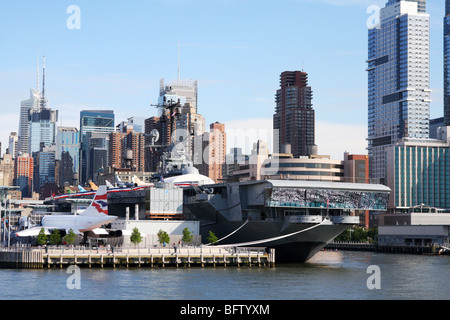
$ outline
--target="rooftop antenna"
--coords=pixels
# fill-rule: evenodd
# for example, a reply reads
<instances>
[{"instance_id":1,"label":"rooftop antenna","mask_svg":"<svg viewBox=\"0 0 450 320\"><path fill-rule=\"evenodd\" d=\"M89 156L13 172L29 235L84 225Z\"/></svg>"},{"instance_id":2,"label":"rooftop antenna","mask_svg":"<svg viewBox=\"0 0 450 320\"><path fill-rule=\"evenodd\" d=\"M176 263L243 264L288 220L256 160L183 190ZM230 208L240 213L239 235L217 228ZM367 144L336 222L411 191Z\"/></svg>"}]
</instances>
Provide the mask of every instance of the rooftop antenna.
<instances>
[{"instance_id":1,"label":"rooftop antenna","mask_svg":"<svg viewBox=\"0 0 450 320\"><path fill-rule=\"evenodd\" d=\"M45 99L45 55L43 58L43 79L42 94L42 98Z\"/></svg>"},{"instance_id":2,"label":"rooftop antenna","mask_svg":"<svg viewBox=\"0 0 450 320\"><path fill-rule=\"evenodd\" d=\"M45 55L43 58L43 80L42 91L41 102L40 104L41 108L45 108L47 104L47 100L45 98Z\"/></svg>"}]
</instances>

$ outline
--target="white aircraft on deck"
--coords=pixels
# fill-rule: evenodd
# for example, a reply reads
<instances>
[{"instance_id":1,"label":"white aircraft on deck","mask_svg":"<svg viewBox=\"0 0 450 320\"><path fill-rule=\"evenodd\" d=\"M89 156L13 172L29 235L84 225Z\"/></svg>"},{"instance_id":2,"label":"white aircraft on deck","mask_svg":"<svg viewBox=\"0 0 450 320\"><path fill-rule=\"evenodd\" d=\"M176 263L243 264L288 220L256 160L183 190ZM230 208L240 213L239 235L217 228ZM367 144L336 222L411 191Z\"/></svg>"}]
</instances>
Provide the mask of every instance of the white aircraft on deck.
<instances>
[{"instance_id":1,"label":"white aircraft on deck","mask_svg":"<svg viewBox=\"0 0 450 320\"><path fill-rule=\"evenodd\" d=\"M75 215L47 215L42 218L40 226L36 226L17 232L16 236L20 237L37 236L43 227L46 234L49 235L51 230L64 230L67 234L71 228L76 234L81 234L88 231L94 231L94 233L99 230L99 228L110 223L118 218L117 216L108 216L107 191L106 186L100 186L93 200L88 208L82 213ZM22 219L27 219L27 217L23 217Z\"/></svg>"},{"instance_id":2,"label":"white aircraft on deck","mask_svg":"<svg viewBox=\"0 0 450 320\"><path fill-rule=\"evenodd\" d=\"M146 183L144 182L135 175L132 178L133 183L137 186L140 187L154 187L154 184L152 183Z\"/></svg>"}]
</instances>

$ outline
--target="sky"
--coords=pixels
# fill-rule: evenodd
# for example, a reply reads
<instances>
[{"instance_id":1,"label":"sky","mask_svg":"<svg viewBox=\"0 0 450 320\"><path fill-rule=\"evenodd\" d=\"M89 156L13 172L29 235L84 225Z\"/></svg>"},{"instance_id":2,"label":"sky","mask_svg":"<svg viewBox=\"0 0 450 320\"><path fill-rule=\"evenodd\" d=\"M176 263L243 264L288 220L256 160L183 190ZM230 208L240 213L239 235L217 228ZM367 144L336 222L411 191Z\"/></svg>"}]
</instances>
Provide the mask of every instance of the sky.
<instances>
[{"instance_id":1,"label":"sky","mask_svg":"<svg viewBox=\"0 0 450 320\"><path fill-rule=\"evenodd\" d=\"M268 142L271 149L271 129L280 74L284 71L303 70L309 74L309 83L313 91L313 107L316 113L316 141L320 154L330 154L332 159L341 160L344 152L367 154L367 21L371 15L367 10L370 5L384 6L385 0L133 0L126 1L110 0L30 0L12 1L0 0L0 139L4 154L10 132L18 132L20 102L29 98L31 88L36 88L36 73L38 56L42 67L42 56L46 57L46 96L51 108L59 111L59 125L79 127L79 115L81 110L110 109L115 110L116 124L133 116L148 118L157 114L157 110L150 105L158 100L160 79L164 78L166 82L177 79L179 56L181 79L197 79L199 87L198 112L206 118L206 126L216 121L224 123L229 134L227 149L237 144L247 151L258 138ZM441 117L443 113L443 34L444 0L428 1L428 11L431 17L431 86L432 92L431 118ZM70 5L77 5L79 12L72 11Z\"/></svg>"}]
</instances>

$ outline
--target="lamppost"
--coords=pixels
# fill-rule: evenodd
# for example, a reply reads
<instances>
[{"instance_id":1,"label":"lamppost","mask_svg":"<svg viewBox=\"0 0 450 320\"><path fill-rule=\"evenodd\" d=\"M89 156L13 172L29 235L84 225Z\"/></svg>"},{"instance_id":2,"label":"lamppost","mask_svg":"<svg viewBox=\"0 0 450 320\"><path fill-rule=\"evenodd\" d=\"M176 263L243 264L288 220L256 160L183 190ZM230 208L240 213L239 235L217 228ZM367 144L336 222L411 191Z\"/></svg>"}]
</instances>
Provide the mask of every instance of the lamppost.
<instances>
[{"instance_id":1,"label":"lamppost","mask_svg":"<svg viewBox=\"0 0 450 320\"><path fill-rule=\"evenodd\" d=\"M350 228L347 230L349 230L350 236L350 243L351 241L351 235L353 231L354 233L354 230Z\"/></svg>"}]
</instances>

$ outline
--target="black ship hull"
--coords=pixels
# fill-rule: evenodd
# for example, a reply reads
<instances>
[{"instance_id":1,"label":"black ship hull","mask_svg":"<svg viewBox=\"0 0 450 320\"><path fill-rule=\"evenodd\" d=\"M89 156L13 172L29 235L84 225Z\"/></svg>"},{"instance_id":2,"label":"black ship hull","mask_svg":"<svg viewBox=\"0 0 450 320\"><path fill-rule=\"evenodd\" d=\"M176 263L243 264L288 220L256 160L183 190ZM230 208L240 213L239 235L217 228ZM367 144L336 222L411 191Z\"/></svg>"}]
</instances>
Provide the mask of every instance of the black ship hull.
<instances>
[{"instance_id":1,"label":"black ship hull","mask_svg":"<svg viewBox=\"0 0 450 320\"><path fill-rule=\"evenodd\" d=\"M217 245L231 246L262 247L271 248L275 249L276 259L277 263L301 263L305 262L326 246L331 241L350 226L330 223L328 224L297 224L289 223L281 221L246 221L234 222L224 221L211 224L206 223L200 226L200 232L204 242L207 242L210 230L219 238Z\"/></svg>"}]
</instances>

